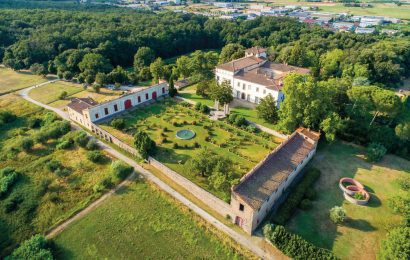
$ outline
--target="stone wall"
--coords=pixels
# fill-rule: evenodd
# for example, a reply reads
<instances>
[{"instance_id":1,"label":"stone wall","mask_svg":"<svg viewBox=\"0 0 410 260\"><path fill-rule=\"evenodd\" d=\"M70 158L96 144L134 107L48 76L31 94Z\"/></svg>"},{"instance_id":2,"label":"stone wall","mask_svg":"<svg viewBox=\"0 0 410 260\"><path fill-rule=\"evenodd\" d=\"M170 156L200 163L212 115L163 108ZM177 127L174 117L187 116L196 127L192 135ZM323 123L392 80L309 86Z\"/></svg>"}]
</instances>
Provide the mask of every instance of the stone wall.
<instances>
[{"instance_id":1,"label":"stone wall","mask_svg":"<svg viewBox=\"0 0 410 260\"><path fill-rule=\"evenodd\" d=\"M212 194L208 192L192 182L169 168L153 158L149 156L149 163L156 168L165 174L172 180L179 185L183 187L198 199L213 209L217 212L224 217L228 215L232 217L231 206L227 203L218 198Z\"/></svg>"}]
</instances>

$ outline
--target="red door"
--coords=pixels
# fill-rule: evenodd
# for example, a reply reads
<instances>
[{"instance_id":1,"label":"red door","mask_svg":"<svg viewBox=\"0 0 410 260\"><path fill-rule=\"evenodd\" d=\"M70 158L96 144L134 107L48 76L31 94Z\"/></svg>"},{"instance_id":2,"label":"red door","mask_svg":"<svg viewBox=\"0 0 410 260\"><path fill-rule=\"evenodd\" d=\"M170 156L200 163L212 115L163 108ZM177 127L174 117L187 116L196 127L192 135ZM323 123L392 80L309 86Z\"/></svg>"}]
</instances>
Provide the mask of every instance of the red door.
<instances>
[{"instance_id":1,"label":"red door","mask_svg":"<svg viewBox=\"0 0 410 260\"><path fill-rule=\"evenodd\" d=\"M152 99L156 100L157 98L157 94L155 90L152 94Z\"/></svg>"},{"instance_id":2,"label":"red door","mask_svg":"<svg viewBox=\"0 0 410 260\"><path fill-rule=\"evenodd\" d=\"M124 102L125 109L128 109L132 107L131 99L130 101L129 99Z\"/></svg>"}]
</instances>

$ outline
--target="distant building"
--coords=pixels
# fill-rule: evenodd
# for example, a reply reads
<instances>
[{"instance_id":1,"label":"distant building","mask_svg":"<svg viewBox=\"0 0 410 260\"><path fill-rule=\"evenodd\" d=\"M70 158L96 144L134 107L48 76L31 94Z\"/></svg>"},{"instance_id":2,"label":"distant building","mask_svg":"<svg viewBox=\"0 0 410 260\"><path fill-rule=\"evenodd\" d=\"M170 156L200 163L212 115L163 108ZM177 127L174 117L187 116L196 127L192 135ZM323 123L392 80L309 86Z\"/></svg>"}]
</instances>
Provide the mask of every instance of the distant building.
<instances>
[{"instance_id":1,"label":"distant building","mask_svg":"<svg viewBox=\"0 0 410 260\"><path fill-rule=\"evenodd\" d=\"M362 27L372 27L380 25L383 23L384 19L383 17L373 17L365 16L361 18L359 26Z\"/></svg>"},{"instance_id":2,"label":"distant building","mask_svg":"<svg viewBox=\"0 0 410 260\"><path fill-rule=\"evenodd\" d=\"M228 2L214 2L213 5L217 7L224 8L233 8L233 4Z\"/></svg>"},{"instance_id":3,"label":"distant building","mask_svg":"<svg viewBox=\"0 0 410 260\"><path fill-rule=\"evenodd\" d=\"M278 63L270 62L266 60L266 49L258 47L253 47L245 51L245 57L223 64L218 65L215 70L217 82L220 84L226 81L233 87L233 97L253 103L259 103L260 99L270 95L277 101L278 107L284 98L282 91L284 77L291 72L306 74L310 73L309 69L302 68Z\"/></svg>"},{"instance_id":4,"label":"distant building","mask_svg":"<svg viewBox=\"0 0 410 260\"><path fill-rule=\"evenodd\" d=\"M358 27L355 29L355 33L360 34L371 34L375 32L375 28L364 28Z\"/></svg>"},{"instance_id":5,"label":"distant building","mask_svg":"<svg viewBox=\"0 0 410 260\"><path fill-rule=\"evenodd\" d=\"M354 31L355 27L355 25L354 23L346 22L336 22L332 24L332 26L335 30L340 31Z\"/></svg>"},{"instance_id":6,"label":"distant building","mask_svg":"<svg viewBox=\"0 0 410 260\"><path fill-rule=\"evenodd\" d=\"M304 167L311 159L315 153L320 134L304 128L299 128L264 159L242 178L238 184L232 187L231 198L232 218L234 223L244 229L247 233L251 234L271 211L277 209L282 200L282 196L295 179L299 177Z\"/></svg>"},{"instance_id":7,"label":"distant building","mask_svg":"<svg viewBox=\"0 0 410 260\"><path fill-rule=\"evenodd\" d=\"M399 31L400 30L388 29L383 29L382 28L381 33L389 34L387 35L393 35L398 33Z\"/></svg>"}]
</instances>

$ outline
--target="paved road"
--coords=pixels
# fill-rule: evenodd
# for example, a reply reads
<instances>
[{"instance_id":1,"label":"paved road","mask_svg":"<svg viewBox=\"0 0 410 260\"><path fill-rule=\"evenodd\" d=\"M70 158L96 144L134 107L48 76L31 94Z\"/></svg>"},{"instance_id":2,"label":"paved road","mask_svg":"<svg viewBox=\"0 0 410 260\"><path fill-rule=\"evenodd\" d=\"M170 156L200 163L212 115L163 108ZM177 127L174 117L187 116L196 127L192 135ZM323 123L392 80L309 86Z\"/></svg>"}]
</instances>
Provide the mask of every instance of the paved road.
<instances>
[{"instance_id":1,"label":"paved road","mask_svg":"<svg viewBox=\"0 0 410 260\"><path fill-rule=\"evenodd\" d=\"M238 232L230 228L202 209L166 184L161 180L138 164L132 159L119 152L110 146L96 139L96 140L100 147L108 153L117 158L134 167L135 171L139 173L149 181L151 181L164 191L182 203L215 227L231 237L233 239L239 244L251 251L257 256L263 259L276 259L277 257L273 255L272 248L265 249L266 244L261 237L252 237ZM63 230L74 221L80 218L100 204L111 195L107 193L107 196L101 198L79 213L66 221L51 231L48 235L50 237L57 234ZM47 109L54 111L64 119L69 120L67 113L58 109L41 103L29 97L28 93L37 86L33 86L25 89L19 92L22 97L28 101ZM80 127L76 125L71 121L74 128L80 129ZM278 254L279 258L283 258L283 256ZM126 185L124 182L119 185ZM116 191L112 191L113 194Z\"/></svg>"}]
</instances>

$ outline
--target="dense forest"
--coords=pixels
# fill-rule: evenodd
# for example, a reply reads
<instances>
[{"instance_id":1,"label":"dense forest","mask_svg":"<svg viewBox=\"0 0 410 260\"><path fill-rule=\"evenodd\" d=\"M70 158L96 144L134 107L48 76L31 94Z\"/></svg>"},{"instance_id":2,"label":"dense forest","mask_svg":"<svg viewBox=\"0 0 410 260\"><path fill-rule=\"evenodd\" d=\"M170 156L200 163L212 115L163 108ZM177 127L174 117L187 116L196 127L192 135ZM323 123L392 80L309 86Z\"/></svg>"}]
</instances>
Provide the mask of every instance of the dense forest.
<instances>
[{"instance_id":1,"label":"dense forest","mask_svg":"<svg viewBox=\"0 0 410 260\"><path fill-rule=\"evenodd\" d=\"M244 48L257 45L267 47L269 60L310 68L312 72L311 78L290 78L286 82L294 88L285 87L284 91L287 98L280 112L282 130L289 131L300 125L323 131L331 141L336 136L366 145L376 141L391 151L409 157L409 101L402 100L389 89L397 89L410 74L410 36L367 35L348 33L337 33L315 26L309 26L289 17L262 17L249 21L231 21L188 14L165 12L157 14L120 8L99 7L94 9L89 6L71 5L70 10L47 9L14 9L0 8L0 59L7 66L16 70L29 69L38 74L55 73L66 79L76 78L80 82L104 84L109 83L135 83L142 80L175 77L196 77L197 81L212 80L212 69L218 61L222 62L242 56ZM175 65L165 63L162 59L194 52L190 55L178 59ZM223 49L218 59L217 53L201 51L207 49ZM301 104L305 104L301 111L294 110ZM323 100L316 97L328 97ZM125 70L131 66L135 69Z\"/></svg>"}]
</instances>

